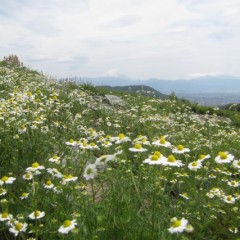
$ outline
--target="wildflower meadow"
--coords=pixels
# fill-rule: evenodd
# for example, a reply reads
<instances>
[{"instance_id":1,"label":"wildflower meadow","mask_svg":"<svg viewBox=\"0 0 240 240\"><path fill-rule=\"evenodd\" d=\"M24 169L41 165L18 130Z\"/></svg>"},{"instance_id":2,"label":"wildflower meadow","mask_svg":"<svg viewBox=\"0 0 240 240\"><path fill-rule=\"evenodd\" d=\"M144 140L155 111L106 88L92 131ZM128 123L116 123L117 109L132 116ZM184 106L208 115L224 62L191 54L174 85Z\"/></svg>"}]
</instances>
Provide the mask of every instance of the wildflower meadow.
<instances>
[{"instance_id":1,"label":"wildflower meadow","mask_svg":"<svg viewBox=\"0 0 240 240\"><path fill-rule=\"evenodd\" d=\"M21 65L0 61L0 239L79 239L121 240L174 239L204 239L208 240L231 239L240 239L240 128L229 119L220 115L217 109L211 109L211 112L197 113L191 103L172 97L165 99L146 97L136 94L117 93L126 104L118 106L103 107L96 97L105 94L103 90L99 90L89 84L78 85L68 81L59 82Z\"/></svg>"}]
</instances>

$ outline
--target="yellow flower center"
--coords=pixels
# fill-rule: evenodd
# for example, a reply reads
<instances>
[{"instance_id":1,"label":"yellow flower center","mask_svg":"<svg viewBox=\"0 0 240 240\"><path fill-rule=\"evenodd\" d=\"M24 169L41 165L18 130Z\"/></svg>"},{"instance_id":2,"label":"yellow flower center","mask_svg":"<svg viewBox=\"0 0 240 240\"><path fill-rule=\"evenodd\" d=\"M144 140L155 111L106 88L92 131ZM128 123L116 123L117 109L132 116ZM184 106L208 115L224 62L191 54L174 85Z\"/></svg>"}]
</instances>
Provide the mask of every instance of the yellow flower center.
<instances>
[{"instance_id":1,"label":"yellow flower center","mask_svg":"<svg viewBox=\"0 0 240 240\"><path fill-rule=\"evenodd\" d=\"M0 188L0 194L4 193L4 189L2 188Z\"/></svg>"},{"instance_id":2,"label":"yellow flower center","mask_svg":"<svg viewBox=\"0 0 240 240\"><path fill-rule=\"evenodd\" d=\"M86 172L88 176L89 175L93 173L93 170L90 168L88 168Z\"/></svg>"},{"instance_id":3,"label":"yellow flower center","mask_svg":"<svg viewBox=\"0 0 240 240\"><path fill-rule=\"evenodd\" d=\"M199 157L200 160L204 158L206 156L202 154L200 154Z\"/></svg>"},{"instance_id":4,"label":"yellow flower center","mask_svg":"<svg viewBox=\"0 0 240 240\"><path fill-rule=\"evenodd\" d=\"M165 144L166 142L164 137L162 135L160 138L160 142L161 144Z\"/></svg>"},{"instance_id":5,"label":"yellow flower center","mask_svg":"<svg viewBox=\"0 0 240 240\"><path fill-rule=\"evenodd\" d=\"M192 162L191 166L192 165L194 167L195 167L199 164L196 162Z\"/></svg>"},{"instance_id":6,"label":"yellow flower center","mask_svg":"<svg viewBox=\"0 0 240 240\"><path fill-rule=\"evenodd\" d=\"M90 143L90 147L91 146L93 147L97 145L94 143Z\"/></svg>"},{"instance_id":7,"label":"yellow flower center","mask_svg":"<svg viewBox=\"0 0 240 240\"><path fill-rule=\"evenodd\" d=\"M227 196L227 200L230 201L232 201L232 197L231 196Z\"/></svg>"},{"instance_id":8,"label":"yellow flower center","mask_svg":"<svg viewBox=\"0 0 240 240\"><path fill-rule=\"evenodd\" d=\"M71 175L65 175L63 176L65 180L66 179L70 179L74 177L70 174Z\"/></svg>"},{"instance_id":9,"label":"yellow flower center","mask_svg":"<svg viewBox=\"0 0 240 240\"><path fill-rule=\"evenodd\" d=\"M46 183L46 185L50 186L52 183L49 179Z\"/></svg>"},{"instance_id":10,"label":"yellow flower center","mask_svg":"<svg viewBox=\"0 0 240 240\"><path fill-rule=\"evenodd\" d=\"M134 148L138 149L142 149L142 148L141 144L137 143L138 144L135 144Z\"/></svg>"},{"instance_id":11,"label":"yellow flower center","mask_svg":"<svg viewBox=\"0 0 240 240\"><path fill-rule=\"evenodd\" d=\"M63 224L63 227L66 228L70 226L71 226L72 222L69 220L65 220Z\"/></svg>"},{"instance_id":12,"label":"yellow flower center","mask_svg":"<svg viewBox=\"0 0 240 240\"><path fill-rule=\"evenodd\" d=\"M228 159L226 158L228 157L227 154L224 152L219 152L218 154L222 160Z\"/></svg>"},{"instance_id":13,"label":"yellow flower center","mask_svg":"<svg viewBox=\"0 0 240 240\"><path fill-rule=\"evenodd\" d=\"M174 156L173 155L169 155L168 158L168 162L176 162L176 160Z\"/></svg>"},{"instance_id":14,"label":"yellow flower center","mask_svg":"<svg viewBox=\"0 0 240 240\"><path fill-rule=\"evenodd\" d=\"M235 181L231 181L231 185L234 185L232 186L236 185L236 182Z\"/></svg>"},{"instance_id":15,"label":"yellow flower center","mask_svg":"<svg viewBox=\"0 0 240 240\"><path fill-rule=\"evenodd\" d=\"M184 149L184 146L182 145L178 145L177 148L180 152L181 151Z\"/></svg>"},{"instance_id":16,"label":"yellow flower center","mask_svg":"<svg viewBox=\"0 0 240 240\"><path fill-rule=\"evenodd\" d=\"M74 141L75 140L71 139L70 138L69 143L74 143Z\"/></svg>"},{"instance_id":17,"label":"yellow flower center","mask_svg":"<svg viewBox=\"0 0 240 240\"><path fill-rule=\"evenodd\" d=\"M180 226L181 226L181 221L177 220L176 220L172 222L172 227L176 228Z\"/></svg>"},{"instance_id":18,"label":"yellow flower center","mask_svg":"<svg viewBox=\"0 0 240 240\"><path fill-rule=\"evenodd\" d=\"M31 177L30 173L26 173L25 176L26 179L32 178Z\"/></svg>"},{"instance_id":19,"label":"yellow flower center","mask_svg":"<svg viewBox=\"0 0 240 240\"><path fill-rule=\"evenodd\" d=\"M151 156L151 160L156 161L159 159L159 156L154 154L154 155Z\"/></svg>"},{"instance_id":20,"label":"yellow flower center","mask_svg":"<svg viewBox=\"0 0 240 240\"><path fill-rule=\"evenodd\" d=\"M59 157L56 155L55 155L51 158L56 159Z\"/></svg>"},{"instance_id":21,"label":"yellow flower center","mask_svg":"<svg viewBox=\"0 0 240 240\"><path fill-rule=\"evenodd\" d=\"M240 166L240 162L239 160L237 165Z\"/></svg>"},{"instance_id":22,"label":"yellow flower center","mask_svg":"<svg viewBox=\"0 0 240 240\"><path fill-rule=\"evenodd\" d=\"M120 133L119 136L120 139L122 139L126 136L122 133Z\"/></svg>"},{"instance_id":23,"label":"yellow flower center","mask_svg":"<svg viewBox=\"0 0 240 240\"><path fill-rule=\"evenodd\" d=\"M2 213L2 218L8 218L9 214L7 212L3 212L5 213Z\"/></svg>"},{"instance_id":24,"label":"yellow flower center","mask_svg":"<svg viewBox=\"0 0 240 240\"><path fill-rule=\"evenodd\" d=\"M15 224L16 229L19 231L23 228L23 224L18 222L18 223Z\"/></svg>"},{"instance_id":25,"label":"yellow flower center","mask_svg":"<svg viewBox=\"0 0 240 240\"><path fill-rule=\"evenodd\" d=\"M39 216L40 215L40 211L36 210L34 213L34 216L35 218Z\"/></svg>"},{"instance_id":26,"label":"yellow flower center","mask_svg":"<svg viewBox=\"0 0 240 240\"><path fill-rule=\"evenodd\" d=\"M24 192L24 194L23 192L21 196L23 197L27 197L28 193Z\"/></svg>"},{"instance_id":27,"label":"yellow flower center","mask_svg":"<svg viewBox=\"0 0 240 240\"><path fill-rule=\"evenodd\" d=\"M32 164L32 168L38 168L40 165L36 162Z\"/></svg>"},{"instance_id":28,"label":"yellow flower center","mask_svg":"<svg viewBox=\"0 0 240 240\"><path fill-rule=\"evenodd\" d=\"M155 151L153 155L157 155L159 158L162 154L158 151Z\"/></svg>"},{"instance_id":29,"label":"yellow flower center","mask_svg":"<svg viewBox=\"0 0 240 240\"><path fill-rule=\"evenodd\" d=\"M10 177L4 176L0 179L4 182L7 181L9 178Z\"/></svg>"}]
</instances>

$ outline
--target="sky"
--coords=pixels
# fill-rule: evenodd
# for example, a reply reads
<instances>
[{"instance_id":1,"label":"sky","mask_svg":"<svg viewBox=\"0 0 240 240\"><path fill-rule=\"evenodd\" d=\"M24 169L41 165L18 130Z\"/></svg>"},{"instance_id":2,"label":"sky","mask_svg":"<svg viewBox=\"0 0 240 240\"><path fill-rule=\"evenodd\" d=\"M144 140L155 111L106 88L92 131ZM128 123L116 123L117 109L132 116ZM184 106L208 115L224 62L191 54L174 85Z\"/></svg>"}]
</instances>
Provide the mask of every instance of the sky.
<instances>
[{"instance_id":1,"label":"sky","mask_svg":"<svg viewBox=\"0 0 240 240\"><path fill-rule=\"evenodd\" d=\"M156 78L169 80L178 79L188 79L208 75L227 75L240 76L240 0L1 0L0 9L0 59L11 54L17 55L24 65L55 77L61 78L74 77L89 77L125 75L135 79L141 79Z\"/></svg>"}]
</instances>

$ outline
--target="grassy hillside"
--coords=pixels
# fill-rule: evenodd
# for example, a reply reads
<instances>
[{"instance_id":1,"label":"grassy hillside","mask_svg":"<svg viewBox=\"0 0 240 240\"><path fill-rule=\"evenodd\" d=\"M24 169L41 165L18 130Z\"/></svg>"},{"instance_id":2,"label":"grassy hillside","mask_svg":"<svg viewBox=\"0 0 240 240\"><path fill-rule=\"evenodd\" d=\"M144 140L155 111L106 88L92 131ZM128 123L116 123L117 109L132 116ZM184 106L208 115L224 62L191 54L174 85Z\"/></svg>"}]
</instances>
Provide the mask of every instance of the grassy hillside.
<instances>
[{"instance_id":1,"label":"grassy hillside","mask_svg":"<svg viewBox=\"0 0 240 240\"><path fill-rule=\"evenodd\" d=\"M193 105L186 101L175 98L161 99L126 93L120 95L127 104L104 109L97 97L103 93L89 84L79 85L68 82L58 83L36 72L14 63L0 62L0 203L0 239L135 239L209 239L237 239L240 223L239 215L240 201L239 185L240 153L240 131L237 126L239 115L235 115L235 124L228 118L233 116L225 111ZM100 107L91 108L92 103Z\"/></svg>"}]
</instances>

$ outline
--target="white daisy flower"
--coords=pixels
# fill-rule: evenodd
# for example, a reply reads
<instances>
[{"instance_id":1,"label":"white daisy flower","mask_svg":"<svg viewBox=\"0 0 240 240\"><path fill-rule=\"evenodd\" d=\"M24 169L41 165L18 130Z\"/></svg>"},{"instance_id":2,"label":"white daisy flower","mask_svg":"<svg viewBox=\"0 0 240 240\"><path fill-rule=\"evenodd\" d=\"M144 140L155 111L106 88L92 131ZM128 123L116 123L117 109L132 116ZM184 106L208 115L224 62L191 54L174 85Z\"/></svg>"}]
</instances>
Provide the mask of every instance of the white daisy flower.
<instances>
[{"instance_id":1,"label":"white daisy flower","mask_svg":"<svg viewBox=\"0 0 240 240\"><path fill-rule=\"evenodd\" d=\"M132 152L144 152L148 150L144 148L141 146L142 145L138 143L134 145L134 147L128 149Z\"/></svg>"},{"instance_id":2,"label":"white daisy flower","mask_svg":"<svg viewBox=\"0 0 240 240\"><path fill-rule=\"evenodd\" d=\"M28 180L32 180L33 178L33 174L30 172L28 172L23 175L23 179Z\"/></svg>"},{"instance_id":3,"label":"white daisy flower","mask_svg":"<svg viewBox=\"0 0 240 240\"><path fill-rule=\"evenodd\" d=\"M76 146L77 143L75 143L77 142L72 139L68 140L70 141L65 142L66 145L71 146Z\"/></svg>"},{"instance_id":4,"label":"white daisy flower","mask_svg":"<svg viewBox=\"0 0 240 240\"><path fill-rule=\"evenodd\" d=\"M94 179L97 175L97 171L96 164L90 164L88 165L87 165L84 171L83 177L87 180Z\"/></svg>"},{"instance_id":5,"label":"white daisy flower","mask_svg":"<svg viewBox=\"0 0 240 240\"><path fill-rule=\"evenodd\" d=\"M149 156L150 157L146 159L142 162L145 163L146 163L150 165L158 165L162 164L167 161L167 158L162 155L159 151L155 151L154 154Z\"/></svg>"},{"instance_id":6,"label":"white daisy flower","mask_svg":"<svg viewBox=\"0 0 240 240\"><path fill-rule=\"evenodd\" d=\"M13 177L3 176L0 180L0 185L7 184L11 184L17 179Z\"/></svg>"},{"instance_id":7,"label":"white daisy flower","mask_svg":"<svg viewBox=\"0 0 240 240\"><path fill-rule=\"evenodd\" d=\"M233 187L238 187L240 184L240 183L233 180L232 181L228 181L227 185L228 183L228 186Z\"/></svg>"},{"instance_id":8,"label":"white daisy flower","mask_svg":"<svg viewBox=\"0 0 240 240\"><path fill-rule=\"evenodd\" d=\"M50 181L52 180L47 180L49 181L46 181L44 185L43 185L45 189L53 189L54 188L54 184Z\"/></svg>"},{"instance_id":9,"label":"white daisy flower","mask_svg":"<svg viewBox=\"0 0 240 240\"><path fill-rule=\"evenodd\" d=\"M184 219L186 218L182 218L181 220L179 220L175 217L171 219L171 226L168 230L169 232L173 234L174 233L179 233L185 231L188 223L188 220Z\"/></svg>"},{"instance_id":10,"label":"white daisy flower","mask_svg":"<svg viewBox=\"0 0 240 240\"><path fill-rule=\"evenodd\" d=\"M161 136L159 140L154 141L152 144L156 146L161 146L169 148L172 146L170 142L166 141L165 136Z\"/></svg>"},{"instance_id":11,"label":"white daisy flower","mask_svg":"<svg viewBox=\"0 0 240 240\"><path fill-rule=\"evenodd\" d=\"M228 196L224 196L223 199L223 201L230 204L234 204L236 200L233 196L229 195Z\"/></svg>"},{"instance_id":12,"label":"white daisy flower","mask_svg":"<svg viewBox=\"0 0 240 240\"><path fill-rule=\"evenodd\" d=\"M117 141L114 143L119 144L125 142L131 141L131 139L123 134L124 133L120 133L117 138L116 136L114 140Z\"/></svg>"},{"instance_id":13,"label":"white daisy flower","mask_svg":"<svg viewBox=\"0 0 240 240\"><path fill-rule=\"evenodd\" d=\"M27 199L29 195L29 193L23 192L20 197L21 200Z\"/></svg>"},{"instance_id":14,"label":"white daisy flower","mask_svg":"<svg viewBox=\"0 0 240 240\"><path fill-rule=\"evenodd\" d=\"M73 220L65 220L63 224L63 226L62 224L58 230L59 233L66 234L70 231L74 229L77 224L75 219Z\"/></svg>"},{"instance_id":15,"label":"white daisy flower","mask_svg":"<svg viewBox=\"0 0 240 240\"><path fill-rule=\"evenodd\" d=\"M176 159L173 155L169 155L167 159L168 160L164 162L163 165L171 166L175 166L180 167L184 165L181 160L176 160Z\"/></svg>"},{"instance_id":16,"label":"white daisy flower","mask_svg":"<svg viewBox=\"0 0 240 240\"><path fill-rule=\"evenodd\" d=\"M42 212L38 210L37 210L33 212L29 215L30 220L31 219L35 219L33 220L43 218L45 216L45 212L43 210Z\"/></svg>"},{"instance_id":17,"label":"white daisy flower","mask_svg":"<svg viewBox=\"0 0 240 240\"><path fill-rule=\"evenodd\" d=\"M240 169L240 160L234 160L233 163L233 167Z\"/></svg>"},{"instance_id":18,"label":"white daisy flower","mask_svg":"<svg viewBox=\"0 0 240 240\"><path fill-rule=\"evenodd\" d=\"M224 163L229 163L233 161L234 157L233 155L228 153L229 152L219 152L217 157L215 159L216 162L221 164Z\"/></svg>"},{"instance_id":19,"label":"white daisy flower","mask_svg":"<svg viewBox=\"0 0 240 240\"><path fill-rule=\"evenodd\" d=\"M182 145L178 145L177 147L173 148L172 153L176 153L181 154L188 152L190 152L190 149L188 148L186 148Z\"/></svg>"},{"instance_id":20,"label":"white daisy flower","mask_svg":"<svg viewBox=\"0 0 240 240\"><path fill-rule=\"evenodd\" d=\"M61 173L55 168L47 168L47 172L53 176L54 177L58 178L62 178L63 177L62 173Z\"/></svg>"},{"instance_id":21,"label":"white daisy flower","mask_svg":"<svg viewBox=\"0 0 240 240\"><path fill-rule=\"evenodd\" d=\"M7 192L7 190L3 188L0 188L0 196L2 196L6 194Z\"/></svg>"},{"instance_id":22,"label":"white daisy flower","mask_svg":"<svg viewBox=\"0 0 240 240\"><path fill-rule=\"evenodd\" d=\"M9 231L15 235L15 236L19 236L17 235L21 232L25 232L27 229L28 224L26 223L22 223L18 221L13 221L15 222L11 223L11 228L10 226Z\"/></svg>"},{"instance_id":23,"label":"white daisy flower","mask_svg":"<svg viewBox=\"0 0 240 240\"><path fill-rule=\"evenodd\" d=\"M78 177L75 177L70 174L68 175L63 175L63 184L64 184L68 182L73 182L77 181Z\"/></svg>"},{"instance_id":24,"label":"white daisy flower","mask_svg":"<svg viewBox=\"0 0 240 240\"><path fill-rule=\"evenodd\" d=\"M59 163L60 157L59 157L56 155L53 156L53 157L49 159L49 162L58 163Z\"/></svg>"},{"instance_id":25,"label":"white daisy flower","mask_svg":"<svg viewBox=\"0 0 240 240\"><path fill-rule=\"evenodd\" d=\"M45 167L41 165L40 166L38 162L34 162L31 167L26 168L26 172L32 172L38 175L40 172L41 174L40 170L44 170L45 168Z\"/></svg>"},{"instance_id":26,"label":"white daisy flower","mask_svg":"<svg viewBox=\"0 0 240 240\"><path fill-rule=\"evenodd\" d=\"M12 214L6 213L8 212L2 212L4 213L0 213L0 221L9 221L13 218Z\"/></svg>"},{"instance_id":27,"label":"white daisy flower","mask_svg":"<svg viewBox=\"0 0 240 240\"><path fill-rule=\"evenodd\" d=\"M197 162L203 162L205 160L210 158L210 155L208 154L206 155L200 154L198 159Z\"/></svg>"},{"instance_id":28,"label":"white daisy flower","mask_svg":"<svg viewBox=\"0 0 240 240\"><path fill-rule=\"evenodd\" d=\"M193 161L195 162L192 162L188 164L188 168L193 171L196 171L202 167L202 163L197 161Z\"/></svg>"}]
</instances>

